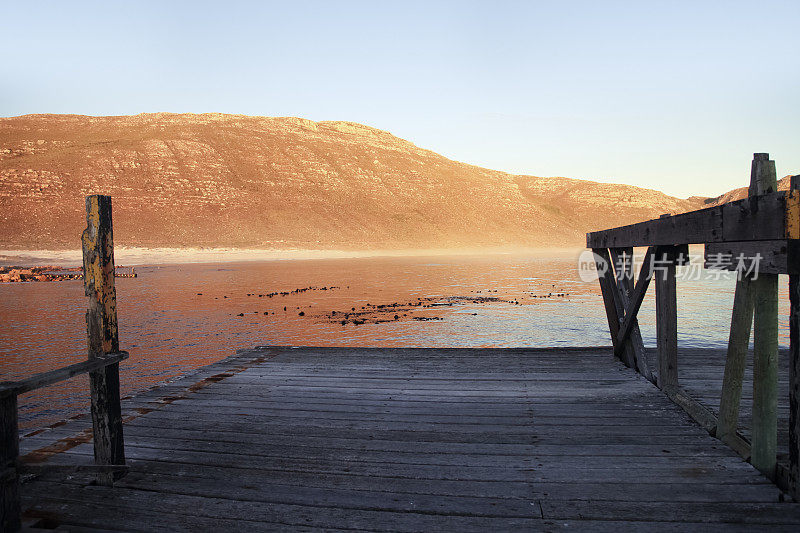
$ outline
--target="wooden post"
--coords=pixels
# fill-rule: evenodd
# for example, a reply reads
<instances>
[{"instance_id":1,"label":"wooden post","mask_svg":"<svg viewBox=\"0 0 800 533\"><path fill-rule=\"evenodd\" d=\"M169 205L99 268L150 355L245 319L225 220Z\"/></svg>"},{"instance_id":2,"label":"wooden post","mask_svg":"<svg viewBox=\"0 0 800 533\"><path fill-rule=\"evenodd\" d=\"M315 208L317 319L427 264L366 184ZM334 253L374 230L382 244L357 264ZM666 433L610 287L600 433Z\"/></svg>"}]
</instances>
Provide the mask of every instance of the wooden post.
<instances>
[{"instance_id":1,"label":"wooden post","mask_svg":"<svg viewBox=\"0 0 800 533\"><path fill-rule=\"evenodd\" d=\"M789 277L790 317L789 323L790 331L789 376L789 489L794 500L800 502L800 275L792 274ZM794 194L800 194L800 175L792 177L790 190Z\"/></svg>"},{"instance_id":2,"label":"wooden post","mask_svg":"<svg viewBox=\"0 0 800 533\"><path fill-rule=\"evenodd\" d=\"M759 273L757 278L752 281L754 297L754 332L753 411L753 434L751 450L751 463L770 479L775 479L777 444L777 368L778 346L778 274ZM777 191L777 181L774 161L769 161L769 154L754 154L751 170L751 181L750 192L759 195Z\"/></svg>"},{"instance_id":3,"label":"wooden post","mask_svg":"<svg viewBox=\"0 0 800 533\"><path fill-rule=\"evenodd\" d=\"M738 427L739 410L744 373L746 365L746 357L749 347L751 328L754 312L754 295L755 287L751 279L740 275L736 284L724 375L720 401L720 414L717 427L717 437L724 441L728 441L734 437ZM760 165L759 161L768 160L768 154L754 154L754 159L751 166L751 177L749 187L749 196L753 197L764 193L764 186L770 183L760 183Z\"/></svg>"},{"instance_id":4,"label":"wooden post","mask_svg":"<svg viewBox=\"0 0 800 533\"><path fill-rule=\"evenodd\" d=\"M20 518L20 488L17 464L19 452L19 445L17 403L17 397L15 393L4 397L0 397L0 531L16 532L21 528Z\"/></svg>"},{"instance_id":5,"label":"wooden post","mask_svg":"<svg viewBox=\"0 0 800 533\"><path fill-rule=\"evenodd\" d=\"M673 386L678 386L677 355L677 302L676 279L676 263L672 247L659 247L653 257L656 262L653 271L653 277L655 278L656 298L657 346L658 368L658 387L662 389Z\"/></svg>"},{"instance_id":6,"label":"wooden post","mask_svg":"<svg viewBox=\"0 0 800 533\"><path fill-rule=\"evenodd\" d=\"M89 297L89 305L86 315L89 359L119 350L117 323L115 283L115 271L113 251L112 210L111 197L95 195L86 198L87 227L82 234L85 294ZM116 362L90 374L91 410L92 415L95 463L99 465L121 465L125 463L119 384L119 366ZM97 482L106 485L112 485L115 473L100 473Z\"/></svg>"}]
</instances>

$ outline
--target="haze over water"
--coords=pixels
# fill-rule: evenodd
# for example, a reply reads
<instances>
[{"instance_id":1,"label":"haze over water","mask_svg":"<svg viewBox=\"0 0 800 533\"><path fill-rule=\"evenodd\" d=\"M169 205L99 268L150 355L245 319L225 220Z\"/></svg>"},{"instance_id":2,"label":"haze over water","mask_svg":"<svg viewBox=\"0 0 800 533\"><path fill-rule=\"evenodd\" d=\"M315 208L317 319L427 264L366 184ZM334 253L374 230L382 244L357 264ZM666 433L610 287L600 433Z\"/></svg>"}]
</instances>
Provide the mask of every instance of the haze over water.
<instances>
[{"instance_id":1,"label":"haze over water","mask_svg":"<svg viewBox=\"0 0 800 533\"><path fill-rule=\"evenodd\" d=\"M236 350L262 345L420 347L531 347L611 345L598 282L586 283L578 279L576 250L533 254L300 260L137 266L138 279L117 278L120 346L132 356L121 364L122 395L131 394L231 355ZM86 359L84 312L87 306L81 280L67 282L4 284L0 288L0 380L11 380ZM724 347L727 343L734 284L729 275L719 280L678 281L679 344L688 347ZM40 427L88 409L86 375L20 397L22 428ZM341 325L343 313L364 307L420 302L435 305L395 312L393 307L384 308L385 312L363 316L367 323ZM654 291L651 287L638 318L646 346L655 347ZM780 278L780 344L788 347L788 301L785 277ZM266 296L276 292L291 292L287 295Z\"/></svg>"}]
</instances>

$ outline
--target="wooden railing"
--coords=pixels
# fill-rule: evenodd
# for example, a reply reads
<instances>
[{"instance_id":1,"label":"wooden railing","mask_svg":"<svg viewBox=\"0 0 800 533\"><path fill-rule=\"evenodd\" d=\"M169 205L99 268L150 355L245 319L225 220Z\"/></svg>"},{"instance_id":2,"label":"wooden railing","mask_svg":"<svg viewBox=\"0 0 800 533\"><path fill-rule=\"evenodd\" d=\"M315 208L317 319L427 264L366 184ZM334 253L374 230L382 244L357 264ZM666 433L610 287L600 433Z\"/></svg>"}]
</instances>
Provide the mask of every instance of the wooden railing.
<instances>
[{"instance_id":1,"label":"wooden railing","mask_svg":"<svg viewBox=\"0 0 800 533\"><path fill-rule=\"evenodd\" d=\"M615 353L622 361L655 383L715 435L750 460L754 466L800 500L800 176L792 176L790 191L778 192L775 165L766 154L754 154L748 198L709 208L587 234L587 247L594 250L600 285ZM678 363L676 266L688 263L688 244L705 244L706 267L739 271L735 294L724 376L718 417L692 399L679 385ZM777 464L778 316L778 274L789 274L790 309L789 420L789 471ZM656 290L657 375L648 366L636 318L649 284L654 277ZM752 323L754 340L754 383L752 439L749 443L738 431L739 405ZM633 247L647 247L647 252L634 286L632 266Z\"/></svg>"},{"instance_id":2,"label":"wooden railing","mask_svg":"<svg viewBox=\"0 0 800 533\"><path fill-rule=\"evenodd\" d=\"M120 401L119 362L127 358L128 353L119 349L117 326L112 214L111 197L94 195L86 198L87 227L82 236L85 292L90 299L86 315L88 350L88 360L34 376L24 380L0 383L0 531L16 531L21 528L20 509L20 471L26 467L19 462L18 395L65 380L80 374L88 373L90 377L91 411L93 426L94 454L98 484L110 485L126 470Z\"/></svg>"}]
</instances>

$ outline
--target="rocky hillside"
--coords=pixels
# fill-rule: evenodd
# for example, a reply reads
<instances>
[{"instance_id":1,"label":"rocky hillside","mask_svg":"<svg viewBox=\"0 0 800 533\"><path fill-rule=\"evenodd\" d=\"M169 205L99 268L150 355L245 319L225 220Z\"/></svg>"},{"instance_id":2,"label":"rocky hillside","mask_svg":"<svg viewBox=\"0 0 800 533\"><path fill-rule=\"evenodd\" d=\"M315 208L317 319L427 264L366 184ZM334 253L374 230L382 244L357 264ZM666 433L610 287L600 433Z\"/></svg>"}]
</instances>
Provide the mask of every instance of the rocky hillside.
<instances>
[{"instance_id":1,"label":"rocky hillside","mask_svg":"<svg viewBox=\"0 0 800 533\"><path fill-rule=\"evenodd\" d=\"M115 240L119 245L188 247L205 246L347 249L583 245L585 232L700 207L706 199L681 200L653 190L570 179L512 175L453 161L382 131L355 123L213 114L145 114L133 116L97 117L66 115L36 115L0 119L0 248L76 248L84 225L84 196L100 192L114 198Z\"/></svg>"}]
</instances>

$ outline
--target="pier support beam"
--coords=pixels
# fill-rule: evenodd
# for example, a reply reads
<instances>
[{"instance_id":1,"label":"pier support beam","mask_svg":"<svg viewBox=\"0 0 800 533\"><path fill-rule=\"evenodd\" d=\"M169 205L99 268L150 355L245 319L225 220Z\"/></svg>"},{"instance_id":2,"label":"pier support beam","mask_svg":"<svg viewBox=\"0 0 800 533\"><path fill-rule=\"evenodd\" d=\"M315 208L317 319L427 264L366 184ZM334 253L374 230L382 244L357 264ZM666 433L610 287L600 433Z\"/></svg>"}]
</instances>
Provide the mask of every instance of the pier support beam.
<instances>
[{"instance_id":1,"label":"pier support beam","mask_svg":"<svg viewBox=\"0 0 800 533\"><path fill-rule=\"evenodd\" d=\"M14 393L6 396L0 396L0 531L14 532L19 530L21 526L20 519L20 487L17 460L19 449L18 418L17 409L17 397Z\"/></svg>"},{"instance_id":2,"label":"pier support beam","mask_svg":"<svg viewBox=\"0 0 800 533\"><path fill-rule=\"evenodd\" d=\"M791 494L795 501L800 502L800 275L789 275L790 318L789 389L789 486Z\"/></svg>"},{"instance_id":3,"label":"pier support beam","mask_svg":"<svg viewBox=\"0 0 800 533\"><path fill-rule=\"evenodd\" d=\"M88 347L89 359L119 351L116 304L114 255L113 249L112 205L110 196L93 195L86 198L87 227L82 234L85 294L89 297L89 305L86 315ZM94 456L97 465L123 465L125 461L120 401L119 364L114 363L90 374L91 409L93 425ZM119 473L98 473L98 483L111 486L115 477L120 477Z\"/></svg>"},{"instance_id":4,"label":"pier support beam","mask_svg":"<svg viewBox=\"0 0 800 533\"><path fill-rule=\"evenodd\" d=\"M617 313L621 323L627 310L632 308L631 303L633 299L634 286L633 277L633 248L615 248L610 250L611 257L616 274L617 304ZM648 366L643 343L637 320L633 318L629 337L625 341L624 351L625 363L636 370L648 379L652 379Z\"/></svg>"},{"instance_id":5,"label":"pier support beam","mask_svg":"<svg viewBox=\"0 0 800 533\"><path fill-rule=\"evenodd\" d=\"M596 269L606 312L611 338L615 353L617 353L619 343L617 339L620 328L620 316L617 310L618 308L614 274L608 250L599 248L592 250L595 255L596 265Z\"/></svg>"},{"instance_id":6,"label":"pier support beam","mask_svg":"<svg viewBox=\"0 0 800 533\"><path fill-rule=\"evenodd\" d=\"M736 284L727 352L720 403L720 408L716 434L719 439L730 445L737 433L741 395L748 351L753 317L753 288L752 279L741 277Z\"/></svg>"},{"instance_id":7,"label":"pier support beam","mask_svg":"<svg viewBox=\"0 0 800 533\"><path fill-rule=\"evenodd\" d=\"M789 281L790 315L789 319L790 337L789 366L789 489L794 500L800 502L800 274L790 274ZM794 194L800 194L800 175L792 176L790 191Z\"/></svg>"},{"instance_id":8,"label":"pier support beam","mask_svg":"<svg viewBox=\"0 0 800 533\"><path fill-rule=\"evenodd\" d=\"M657 353L658 361L658 387L662 389L669 387L678 387L677 334L677 303L676 280L676 247L658 247L654 256L653 278L655 278L656 302Z\"/></svg>"},{"instance_id":9,"label":"pier support beam","mask_svg":"<svg viewBox=\"0 0 800 533\"><path fill-rule=\"evenodd\" d=\"M759 273L757 279L753 280L754 298L754 326L753 330L754 344L753 417L753 433L751 453L751 463L770 479L775 479L777 444L777 403L778 313L778 274ZM754 154L751 170L750 194L761 195L777 192L777 181L774 161L769 161L769 154Z\"/></svg>"}]
</instances>

